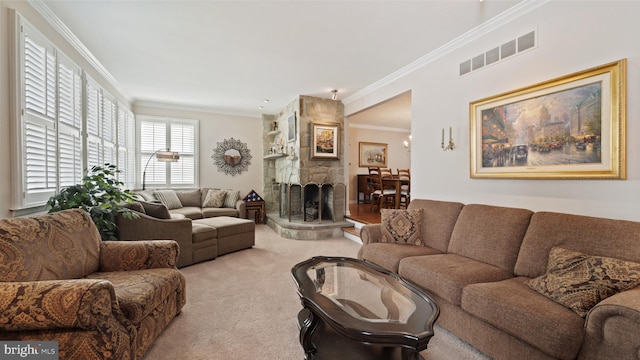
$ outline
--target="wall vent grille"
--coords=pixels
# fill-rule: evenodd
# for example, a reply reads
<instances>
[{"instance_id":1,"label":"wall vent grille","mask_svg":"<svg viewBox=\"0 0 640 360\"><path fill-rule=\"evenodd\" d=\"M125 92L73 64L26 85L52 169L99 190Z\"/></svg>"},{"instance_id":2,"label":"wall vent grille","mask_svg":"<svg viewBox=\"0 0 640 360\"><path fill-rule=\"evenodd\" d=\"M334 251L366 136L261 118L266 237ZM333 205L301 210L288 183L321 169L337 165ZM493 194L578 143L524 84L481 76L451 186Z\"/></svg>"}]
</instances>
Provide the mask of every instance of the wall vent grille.
<instances>
[{"instance_id":1,"label":"wall vent grille","mask_svg":"<svg viewBox=\"0 0 640 360\"><path fill-rule=\"evenodd\" d=\"M536 31L534 30L515 39L506 42L500 45L461 63L460 62L459 71L460 76L482 69L489 65L493 64L506 59L512 56L535 48L537 44Z\"/></svg>"}]
</instances>

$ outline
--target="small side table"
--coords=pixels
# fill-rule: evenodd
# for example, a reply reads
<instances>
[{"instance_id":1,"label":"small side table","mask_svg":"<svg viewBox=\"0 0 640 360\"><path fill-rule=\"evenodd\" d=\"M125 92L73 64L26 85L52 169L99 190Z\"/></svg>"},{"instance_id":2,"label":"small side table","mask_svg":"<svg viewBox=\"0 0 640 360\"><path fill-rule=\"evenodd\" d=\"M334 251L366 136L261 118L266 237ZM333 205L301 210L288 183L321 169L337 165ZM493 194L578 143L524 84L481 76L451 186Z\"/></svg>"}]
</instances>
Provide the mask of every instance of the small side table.
<instances>
[{"instance_id":1,"label":"small side table","mask_svg":"<svg viewBox=\"0 0 640 360\"><path fill-rule=\"evenodd\" d=\"M263 201L247 201L246 204L247 217L251 220L251 212L255 213L254 214L253 219L256 224L261 224L265 223L265 214L266 212L265 207L266 203Z\"/></svg>"}]
</instances>

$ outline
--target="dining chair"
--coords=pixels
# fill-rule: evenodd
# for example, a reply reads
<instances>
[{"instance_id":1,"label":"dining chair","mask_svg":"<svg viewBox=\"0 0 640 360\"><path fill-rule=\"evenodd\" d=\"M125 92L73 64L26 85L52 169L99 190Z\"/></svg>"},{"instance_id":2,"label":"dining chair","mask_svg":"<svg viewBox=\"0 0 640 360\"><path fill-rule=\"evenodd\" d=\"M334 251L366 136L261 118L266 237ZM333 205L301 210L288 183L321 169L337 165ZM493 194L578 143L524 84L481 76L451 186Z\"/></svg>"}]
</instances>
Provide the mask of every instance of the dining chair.
<instances>
[{"instance_id":1,"label":"dining chair","mask_svg":"<svg viewBox=\"0 0 640 360\"><path fill-rule=\"evenodd\" d=\"M380 169L380 173L383 178L389 177L393 177L393 174L391 169L389 168L378 168Z\"/></svg>"},{"instance_id":2,"label":"dining chair","mask_svg":"<svg viewBox=\"0 0 640 360\"><path fill-rule=\"evenodd\" d=\"M387 205L395 204L395 196L396 194L395 189L385 189L383 185L381 169L376 167L369 167L369 177L372 189L371 196L371 207L370 211L373 212L373 208L377 205L379 211L383 205Z\"/></svg>"},{"instance_id":3,"label":"dining chair","mask_svg":"<svg viewBox=\"0 0 640 360\"><path fill-rule=\"evenodd\" d=\"M397 174L399 179L404 180L408 180L408 184L401 184L400 203L400 207L407 208L410 201L410 190L411 180L410 169L397 169Z\"/></svg>"}]
</instances>

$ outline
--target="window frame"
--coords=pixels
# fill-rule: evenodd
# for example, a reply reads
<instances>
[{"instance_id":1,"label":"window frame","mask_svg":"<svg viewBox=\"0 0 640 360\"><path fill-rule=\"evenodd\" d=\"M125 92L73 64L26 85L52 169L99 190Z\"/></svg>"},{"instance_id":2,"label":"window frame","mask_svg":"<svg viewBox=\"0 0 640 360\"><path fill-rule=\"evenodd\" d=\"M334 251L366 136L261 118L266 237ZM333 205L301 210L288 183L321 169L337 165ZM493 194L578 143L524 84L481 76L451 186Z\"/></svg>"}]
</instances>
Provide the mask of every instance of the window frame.
<instances>
[{"instance_id":1,"label":"window frame","mask_svg":"<svg viewBox=\"0 0 640 360\"><path fill-rule=\"evenodd\" d=\"M146 166L146 179L145 184L147 189L168 189L172 188L177 189L199 188L199 120L170 117L143 115L137 115L135 119L136 127L136 157L137 161L136 174L136 189L142 189L144 173ZM193 183L176 182L172 178L172 168L174 163L168 162L157 162L153 163L152 157L157 150L167 150L178 151L180 157L179 164L186 159L192 159L193 165ZM194 131L193 138L193 153L189 153L172 149L172 133L171 129L172 125L186 125L193 126ZM141 129L143 123L164 124L165 138L163 145L155 145L153 151L144 149L142 142L144 133ZM154 181L152 173L150 181L150 166L153 171L153 166L161 165L165 166L164 170L165 178L164 182Z\"/></svg>"}]
</instances>

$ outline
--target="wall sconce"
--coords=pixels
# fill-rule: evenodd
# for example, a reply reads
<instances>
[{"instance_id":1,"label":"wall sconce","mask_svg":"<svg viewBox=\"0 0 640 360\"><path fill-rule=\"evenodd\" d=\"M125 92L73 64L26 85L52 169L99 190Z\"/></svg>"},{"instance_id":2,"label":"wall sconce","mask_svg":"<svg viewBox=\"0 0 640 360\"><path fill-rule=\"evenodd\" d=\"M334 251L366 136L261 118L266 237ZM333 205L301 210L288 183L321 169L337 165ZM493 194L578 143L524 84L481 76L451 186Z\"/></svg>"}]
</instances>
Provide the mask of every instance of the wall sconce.
<instances>
[{"instance_id":1,"label":"wall sconce","mask_svg":"<svg viewBox=\"0 0 640 360\"><path fill-rule=\"evenodd\" d=\"M449 141L447 146L445 148L445 131L443 127L442 131L442 135L441 148L444 150L442 151L453 150L455 147L455 145L452 140L452 130L450 126L449 131Z\"/></svg>"},{"instance_id":2,"label":"wall sconce","mask_svg":"<svg viewBox=\"0 0 640 360\"><path fill-rule=\"evenodd\" d=\"M334 101L338 99L337 96L338 90L336 89L332 90L331 89L332 96L332 100L334 100Z\"/></svg>"},{"instance_id":3,"label":"wall sconce","mask_svg":"<svg viewBox=\"0 0 640 360\"><path fill-rule=\"evenodd\" d=\"M403 141L403 144L406 151L409 152L411 151L412 135L409 135L408 138L408 140Z\"/></svg>"}]
</instances>

